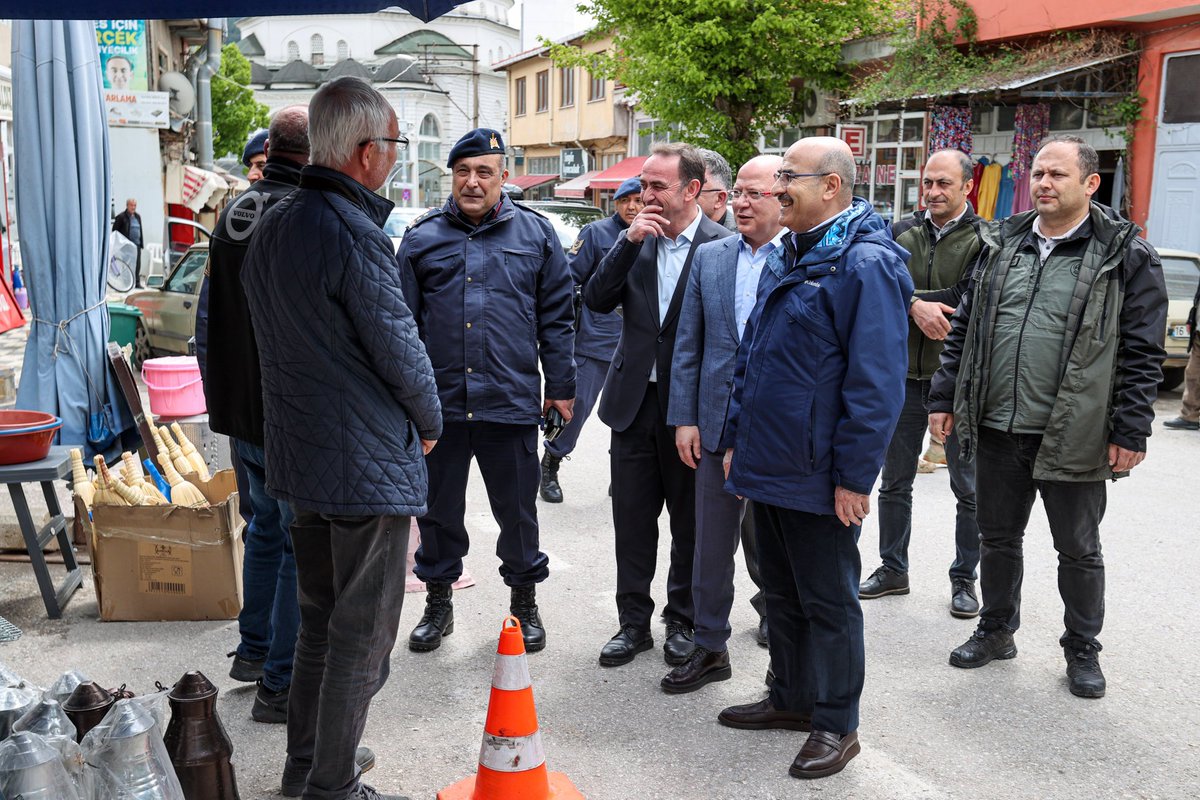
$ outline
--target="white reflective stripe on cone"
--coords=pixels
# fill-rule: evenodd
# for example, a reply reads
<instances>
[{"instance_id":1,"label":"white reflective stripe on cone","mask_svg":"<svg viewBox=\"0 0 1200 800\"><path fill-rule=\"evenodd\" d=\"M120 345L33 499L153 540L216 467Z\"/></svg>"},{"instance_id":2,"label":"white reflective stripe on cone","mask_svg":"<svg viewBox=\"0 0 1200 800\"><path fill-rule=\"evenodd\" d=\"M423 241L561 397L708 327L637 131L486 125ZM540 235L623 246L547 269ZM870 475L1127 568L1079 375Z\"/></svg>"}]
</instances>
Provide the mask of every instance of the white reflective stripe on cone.
<instances>
[{"instance_id":1,"label":"white reflective stripe on cone","mask_svg":"<svg viewBox=\"0 0 1200 800\"><path fill-rule=\"evenodd\" d=\"M493 688L510 691L518 691L531 687L531 680L525 655L504 655L498 654L495 663L492 684Z\"/></svg>"},{"instance_id":2,"label":"white reflective stripe on cone","mask_svg":"<svg viewBox=\"0 0 1200 800\"><path fill-rule=\"evenodd\" d=\"M521 772L541 766L545 761L545 753L539 731L529 736L521 737L504 737L494 736L485 732L482 743L479 764L496 772Z\"/></svg>"}]
</instances>

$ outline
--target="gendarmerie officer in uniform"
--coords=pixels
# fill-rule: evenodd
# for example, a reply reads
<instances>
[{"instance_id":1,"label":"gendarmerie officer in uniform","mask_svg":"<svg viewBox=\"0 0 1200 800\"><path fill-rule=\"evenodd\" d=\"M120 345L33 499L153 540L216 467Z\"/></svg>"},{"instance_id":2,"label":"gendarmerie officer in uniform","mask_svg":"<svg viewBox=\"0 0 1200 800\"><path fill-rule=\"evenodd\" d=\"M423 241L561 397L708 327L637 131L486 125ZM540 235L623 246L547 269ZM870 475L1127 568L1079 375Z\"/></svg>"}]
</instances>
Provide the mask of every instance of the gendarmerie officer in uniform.
<instances>
[{"instance_id":1,"label":"gendarmerie officer in uniform","mask_svg":"<svg viewBox=\"0 0 1200 800\"><path fill-rule=\"evenodd\" d=\"M398 257L406 295L433 365L443 410L444 432L437 448L427 456L430 483L427 515L419 520L421 544L416 554L415 574L427 585L426 611L408 640L413 651L433 651L453 629L452 585L461 575L470 540L464 522L468 476L472 456L478 463L500 532L496 552L501 560L500 575L511 588L511 613L519 619L528 652L545 647L545 633L535 600L535 586L548 576L548 557L540 551L536 501L540 479L538 420L553 406L570 422L575 394L573 282L563 249L549 220L536 212L514 204L501 190L506 177L503 140L497 131L481 128L466 133L451 150L452 195L445 205L417 220L405 233Z\"/></svg>"},{"instance_id":2,"label":"gendarmerie officer in uniform","mask_svg":"<svg viewBox=\"0 0 1200 800\"><path fill-rule=\"evenodd\" d=\"M545 442L545 453L541 461L542 474L540 496L545 502L558 503L564 500L558 477L559 463L573 452L584 424L589 417L603 385L621 334L621 317L617 312L599 313L584 306L579 313L575 344L575 360L577 372L577 391L573 419L556 439ZM640 180L635 177L624 180L614 194L615 212L610 216L585 225L569 252L569 262L576 286L581 287L585 285L601 261L642 208Z\"/></svg>"}]
</instances>

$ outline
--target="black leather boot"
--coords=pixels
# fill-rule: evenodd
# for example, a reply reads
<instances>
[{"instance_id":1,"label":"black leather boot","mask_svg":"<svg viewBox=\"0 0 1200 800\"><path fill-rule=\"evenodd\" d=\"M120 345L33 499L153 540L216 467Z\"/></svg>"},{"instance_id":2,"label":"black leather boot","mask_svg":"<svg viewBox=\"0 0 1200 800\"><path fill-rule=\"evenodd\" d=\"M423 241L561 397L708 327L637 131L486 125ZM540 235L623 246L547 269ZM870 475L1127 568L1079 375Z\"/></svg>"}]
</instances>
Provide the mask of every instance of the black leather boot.
<instances>
[{"instance_id":1,"label":"black leather boot","mask_svg":"<svg viewBox=\"0 0 1200 800\"><path fill-rule=\"evenodd\" d=\"M541 461L541 473L540 496L545 502L554 503L563 503L563 494L558 479L558 471L561 460L547 451Z\"/></svg>"},{"instance_id":2,"label":"black leather boot","mask_svg":"<svg viewBox=\"0 0 1200 800\"><path fill-rule=\"evenodd\" d=\"M440 645L443 637L452 634L454 626L451 583L427 583L426 607L422 617L409 636L409 646L411 651L426 652L437 649Z\"/></svg>"},{"instance_id":3,"label":"black leather boot","mask_svg":"<svg viewBox=\"0 0 1200 800\"><path fill-rule=\"evenodd\" d=\"M546 644L546 635L536 602L536 589L535 585L511 587L510 613L521 622L521 631L526 651L532 653L544 649Z\"/></svg>"}]
</instances>

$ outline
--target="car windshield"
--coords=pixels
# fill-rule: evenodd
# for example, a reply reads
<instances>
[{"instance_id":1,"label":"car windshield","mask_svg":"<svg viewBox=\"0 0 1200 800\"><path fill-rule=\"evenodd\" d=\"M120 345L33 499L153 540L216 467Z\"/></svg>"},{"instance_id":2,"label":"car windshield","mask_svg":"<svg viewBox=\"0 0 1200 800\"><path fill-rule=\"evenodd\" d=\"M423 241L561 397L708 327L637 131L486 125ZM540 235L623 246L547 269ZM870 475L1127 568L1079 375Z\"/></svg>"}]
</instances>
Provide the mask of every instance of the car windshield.
<instances>
[{"instance_id":1,"label":"car windshield","mask_svg":"<svg viewBox=\"0 0 1200 800\"><path fill-rule=\"evenodd\" d=\"M396 238L402 238L409 225L426 212L424 210L408 209L404 210L395 210L390 213L383 227L384 231L389 237Z\"/></svg>"},{"instance_id":2,"label":"car windshield","mask_svg":"<svg viewBox=\"0 0 1200 800\"><path fill-rule=\"evenodd\" d=\"M194 295L203 274L209 251L205 249L191 251L185 255L180 263L172 273L164 288L167 291Z\"/></svg>"},{"instance_id":3,"label":"car windshield","mask_svg":"<svg viewBox=\"0 0 1200 800\"><path fill-rule=\"evenodd\" d=\"M1165 256L1161 258L1168 296L1172 300L1184 300L1191 302L1194 298L1200 285L1200 263L1189 258Z\"/></svg>"},{"instance_id":4,"label":"car windshield","mask_svg":"<svg viewBox=\"0 0 1200 800\"><path fill-rule=\"evenodd\" d=\"M537 205L530 205L540 213L549 218L564 248L568 248L577 240L580 229L587 224L605 216L603 212L597 208L588 206L581 206L577 209L560 206L549 207Z\"/></svg>"}]
</instances>

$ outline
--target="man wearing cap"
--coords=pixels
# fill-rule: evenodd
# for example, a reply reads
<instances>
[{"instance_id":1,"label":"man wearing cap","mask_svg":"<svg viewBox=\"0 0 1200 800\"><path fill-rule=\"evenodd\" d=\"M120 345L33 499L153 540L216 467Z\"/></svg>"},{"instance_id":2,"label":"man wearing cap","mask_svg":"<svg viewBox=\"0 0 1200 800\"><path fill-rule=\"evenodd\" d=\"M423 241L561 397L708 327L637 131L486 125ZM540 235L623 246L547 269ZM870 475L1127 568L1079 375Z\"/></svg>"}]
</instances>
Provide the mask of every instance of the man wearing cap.
<instances>
[{"instance_id":1,"label":"man wearing cap","mask_svg":"<svg viewBox=\"0 0 1200 800\"><path fill-rule=\"evenodd\" d=\"M558 478L559 463L574 450L583 426L589 416L598 397L619 339L621 330L621 317L615 312L601 314L584 307L579 314L575 342L575 359L577 374L577 388L573 419L556 439L545 443L545 453L541 462L542 470L540 496L545 502L558 503L564 500ZM569 252L569 262L577 291L581 291L604 256L642 208L639 178L629 178L620 185L614 195L615 212L612 216L589 224L583 228Z\"/></svg>"},{"instance_id":2,"label":"man wearing cap","mask_svg":"<svg viewBox=\"0 0 1200 800\"><path fill-rule=\"evenodd\" d=\"M427 584L426 611L408 640L411 650L433 651L453 629L452 584L461 576L470 541L464 519L471 457L476 458L500 532L496 548L503 580L511 589L511 613L519 619L528 652L544 649L546 638L535 597L535 586L548 576L548 557L540 551L536 504L539 482L538 421L553 406L570 422L576 390L571 272L552 224L538 212L516 205L501 191L508 174L504 166L504 144L498 131L482 128L469 131L451 150L448 161L453 181L451 199L409 226L397 255L407 297L433 365L444 415L444 432L438 447L427 459L430 477L428 513L419 520L421 544L416 554L415 575Z\"/></svg>"},{"instance_id":3,"label":"man wearing cap","mask_svg":"<svg viewBox=\"0 0 1200 800\"><path fill-rule=\"evenodd\" d=\"M252 133L243 151L242 162L247 169L246 179L252 184L262 179L265 165L267 160L266 151L266 145L268 137L268 130L265 129Z\"/></svg>"}]
</instances>

